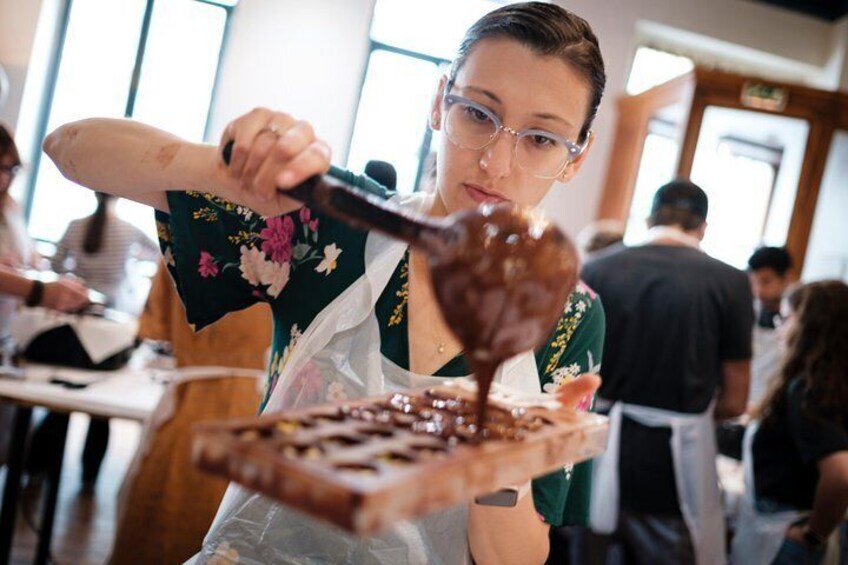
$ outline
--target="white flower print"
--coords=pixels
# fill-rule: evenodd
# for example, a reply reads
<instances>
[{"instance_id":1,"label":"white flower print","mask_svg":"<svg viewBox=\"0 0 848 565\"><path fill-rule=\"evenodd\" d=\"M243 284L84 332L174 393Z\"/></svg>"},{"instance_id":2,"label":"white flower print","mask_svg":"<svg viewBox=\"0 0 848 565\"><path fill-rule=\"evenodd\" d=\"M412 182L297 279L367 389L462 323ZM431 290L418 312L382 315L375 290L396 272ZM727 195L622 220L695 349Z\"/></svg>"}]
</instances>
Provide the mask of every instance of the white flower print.
<instances>
[{"instance_id":1,"label":"white flower print","mask_svg":"<svg viewBox=\"0 0 848 565\"><path fill-rule=\"evenodd\" d=\"M576 307L577 311L582 313L586 311L587 307L587 305L585 301L581 300L577 302Z\"/></svg>"},{"instance_id":2,"label":"white flower print","mask_svg":"<svg viewBox=\"0 0 848 565\"><path fill-rule=\"evenodd\" d=\"M591 351L587 351L587 358L588 360L586 373L599 374L601 367L601 363L595 364L594 362L593 355Z\"/></svg>"},{"instance_id":3,"label":"white flower print","mask_svg":"<svg viewBox=\"0 0 848 565\"><path fill-rule=\"evenodd\" d=\"M322 272L328 275L337 268L337 260L343 249L338 248L335 243L333 243L324 247L324 258L315 269L316 272L322 273Z\"/></svg>"},{"instance_id":4,"label":"white flower print","mask_svg":"<svg viewBox=\"0 0 848 565\"><path fill-rule=\"evenodd\" d=\"M243 278L253 286L268 285L267 294L274 298L278 297L280 293L289 281L291 266L289 262L279 263L267 260L265 253L256 248L250 248L243 245L239 248L241 252L240 263L240 270Z\"/></svg>"},{"instance_id":5,"label":"white flower print","mask_svg":"<svg viewBox=\"0 0 848 565\"><path fill-rule=\"evenodd\" d=\"M163 258L166 264L167 265L173 267L176 265L174 257L172 250L170 246L167 246L163 254Z\"/></svg>"},{"instance_id":6,"label":"white flower print","mask_svg":"<svg viewBox=\"0 0 848 565\"><path fill-rule=\"evenodd\" d=\"M554 393L566 382L577 377L583 372L581 366L577 363L571 363L573 364L563 367L559 367L551 373L552 378L552 382L546 383L543 388L544 392Z\"/></svg>"},{"instance_id":7,"label":"white flower print","mask_svg":"<svg viewBox=\"0 0 848 565\"><path fill-rule=\"evenodd\" d=\"M277 298L290 279L290 263L286 262L281 264L272 262L266 262L263 266L260 281L264 284L269 285L267 292L272 298Z\"/></svg>"},{"instance_id":8,"label":"white flower print","mask_svg":"<svg viewBox=\"0 0 848 565\"><path fill-rule=\"evenodd\" d=\"M244 279L253 286L258 286L260 283L260 275L263 266L266 261L265 254L260 250L254 247L248 247L243 244L240 248L241 257L240 258L240 270Z\"/></svg>"},{"instance_id":9,"label":"white flower print","mask_svg":"<svg viewBox=\"0 0 848 565\"><path fill-rule=\"evenodd\" d=\"M236 206L236 213L241 216L242 216L245 221L249 221L253 216L254 212L249 208L241 206Z\"/></svg>"}]
</instances>

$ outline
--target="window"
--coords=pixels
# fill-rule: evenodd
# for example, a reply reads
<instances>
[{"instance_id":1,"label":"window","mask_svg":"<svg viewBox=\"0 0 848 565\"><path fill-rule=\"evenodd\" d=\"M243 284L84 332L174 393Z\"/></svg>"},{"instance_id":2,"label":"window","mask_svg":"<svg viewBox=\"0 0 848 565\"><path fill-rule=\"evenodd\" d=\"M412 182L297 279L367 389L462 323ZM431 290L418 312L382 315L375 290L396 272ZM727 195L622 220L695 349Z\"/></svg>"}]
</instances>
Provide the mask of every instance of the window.
<instances>
[{"instance_id":1,"label":"window","mask_svg":"<svg viewBox=\"0 0 848 565\"><path fill-rule=\"evenodd\" d=\"M70 4L53 86L45 110L43 134L67 122L93 116L132 117L168 130L188 139L200 141L203 137L231 5L202 0L74 0ZM71 220L91 214L96 204L92 193L64 179L49 159L37 158L34 163L27 205L30 235L39 240L57 241ZM155 231L149 208L123 200L117 209L121 216L153 235Z\"/></svg>"},{"instance_id":2,"label":"window","mask_svg":"<svg viewBox=\"0 0 848 565\"><path fill-rule=\"evenodd\" d=\"M636 50L626 88L627 94L634 95L645 91L691 71L694 67L693 59L645 46L640 46Z\"/></svg>"},{"instance_id":3,"label":"window","mask_svg":"<svg viewBox=\"0 0 848 565\"><path fill-rule=\"evenodd\" d=\"M404 193L412 192L419 183L424 162L430 152L432 132L428 129L429 108L439 77L444 74L466 29L481 16L498 6L491 0L435 0L411 3L406 0L377 0L371 30L371 50L366 70L346 166L354 171L361 171L369 160L382 160L391 163L397 171L397 189Z\"/></svg>"}]
</instances>

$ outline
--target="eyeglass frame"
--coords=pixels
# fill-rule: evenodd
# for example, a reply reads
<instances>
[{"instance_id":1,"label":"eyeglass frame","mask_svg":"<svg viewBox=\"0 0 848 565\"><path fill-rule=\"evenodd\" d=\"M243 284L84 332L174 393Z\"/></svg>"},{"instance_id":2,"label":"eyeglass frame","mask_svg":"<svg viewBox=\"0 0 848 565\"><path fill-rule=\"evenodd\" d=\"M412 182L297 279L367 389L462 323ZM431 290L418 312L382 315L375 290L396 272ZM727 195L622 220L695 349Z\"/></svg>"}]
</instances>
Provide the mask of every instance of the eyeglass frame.
<instances>
[{"instance_id":1,"label":"eyeglass frame","mask_svg":"<svg viewBox=\"0 0 848 565\"><path fill-rule=\"evenodd\" d=\"M582 144L578 144L565 137L546 130L535 128L528 128L517 130L505 125L499 116L491 109L471 99L449 92L453 85L453 80L446 80L442 101L446 110L456 103L461 103L481 112L490 118L496 126L495 132L486 143L479 147L465 147L453 140L447 132L447 128L445 124L445 135L451 142L464 149L475 151L481 151L495 143L502 131L514 136L513 151L516 156L516 161L520 167L526 171L517 157L517 144L519 139L531 135L540 135L550 138L566 147L569 156L558 171L551 176L540 175L527 170L535 177L545 179L554 179L560 176L570 163L575 159L580 156L588 145L588 141L593 132L588 132L586 141Z\"/></svg>"}]
</instances>

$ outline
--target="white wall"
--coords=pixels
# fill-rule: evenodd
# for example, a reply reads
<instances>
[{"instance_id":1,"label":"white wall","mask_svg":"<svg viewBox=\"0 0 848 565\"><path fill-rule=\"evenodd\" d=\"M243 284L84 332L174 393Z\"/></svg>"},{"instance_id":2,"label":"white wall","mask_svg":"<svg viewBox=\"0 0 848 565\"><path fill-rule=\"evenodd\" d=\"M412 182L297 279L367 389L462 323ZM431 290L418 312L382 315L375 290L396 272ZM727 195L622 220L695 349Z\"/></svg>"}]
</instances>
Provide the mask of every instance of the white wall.
<instances>
[{"instance_id":1,"label":"white wall","mask_svg":"<svg viewBox=\"0 0 848 565\"><path fill-rule=\"evenodd\" d=\"M344 160L352 131L356 107L368 51L368 38L374 0L243 0L235 11L212 115L211 135L216 140L230 120L253 107L262 106L282 110L298 118L311 121L317 133L328 141L334 152L334 161Z\"/></svg>"},{"instance_id":2,"label":"white wall","mask_svg":"<svg viewBox=\"0 0 848 565\"><path fill-rule=\"evenodd\" d=\"M229 120L257 104L283 109L296 116L311 120L319 133L333 145L337 162L346 154L367 51L367 37L374 0L241 0L235 12L213 113L211 133L215 139ZM587 19L596 30L607 65L608 89L596 124L597 140L581 173L571 186L556 188L546 202L547 209L573 234L594 217L606 171L615 119L614 99L623 93L630 62L646 22L680 29L691 35L713 39L716 45L739 44L748 59L761 55L773 63L783 61L795 71L836 77L834 85L848 83L843 35L848 33L846 21L836 25L784 10L741 0L556 0ZM0 0L0 62L15 71L16 88L21 90L41 0ZM7 104L0 114L14 122L18 111L17 104Z\"/></svg>"},{"instance_id":3,"label":"white wall","mask_svg":"<svg viewBox=\"0 0 848 565\"><path fill-rule=\"evenodd\" d=\"M10 124L13 128L16 126L29 63L33 48L33 43L42 2L41 0L0 0L0 61L10 78L10 94L4 105L0 107L0 118Z\"/></svg>"}]
</instances>

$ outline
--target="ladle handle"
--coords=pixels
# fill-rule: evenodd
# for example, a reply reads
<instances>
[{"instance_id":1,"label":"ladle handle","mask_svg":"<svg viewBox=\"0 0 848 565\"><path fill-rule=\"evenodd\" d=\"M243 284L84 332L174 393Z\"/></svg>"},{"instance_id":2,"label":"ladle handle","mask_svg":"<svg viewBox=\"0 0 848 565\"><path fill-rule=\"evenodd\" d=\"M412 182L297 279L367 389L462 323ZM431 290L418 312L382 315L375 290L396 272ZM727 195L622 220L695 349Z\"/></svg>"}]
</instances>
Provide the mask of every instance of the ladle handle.
<instances>
[{"instance_id":1,"label":"ladle handle","mask_svg":"<svg viewBox=\"0 0 848 565\"><path fill-rule=\"evenodd\" d=\"M321 175L316 175L290 189L281 190L286 196L306 204L340 220L355 228L365 230L374 229L418 247L429 247L435 235L436 239L442 230L441 222L419 215L414 216L394 205L358 189L344 185L335 179L331 181ZM222 150L222 159L229 166L234 141L229 141Z\"/></svg>"}]
</instances>

